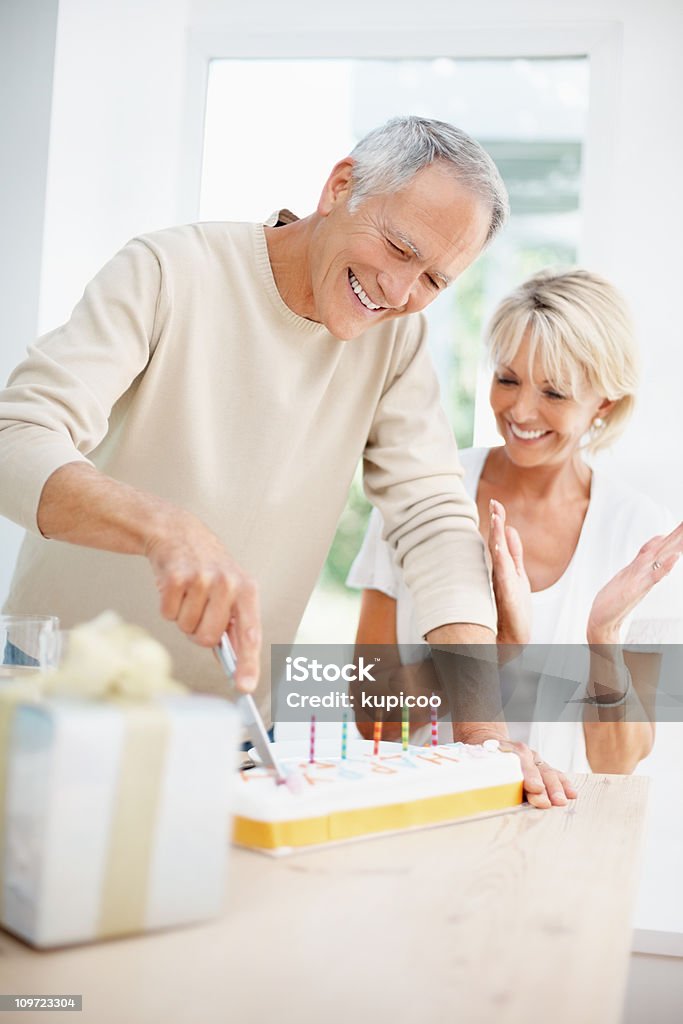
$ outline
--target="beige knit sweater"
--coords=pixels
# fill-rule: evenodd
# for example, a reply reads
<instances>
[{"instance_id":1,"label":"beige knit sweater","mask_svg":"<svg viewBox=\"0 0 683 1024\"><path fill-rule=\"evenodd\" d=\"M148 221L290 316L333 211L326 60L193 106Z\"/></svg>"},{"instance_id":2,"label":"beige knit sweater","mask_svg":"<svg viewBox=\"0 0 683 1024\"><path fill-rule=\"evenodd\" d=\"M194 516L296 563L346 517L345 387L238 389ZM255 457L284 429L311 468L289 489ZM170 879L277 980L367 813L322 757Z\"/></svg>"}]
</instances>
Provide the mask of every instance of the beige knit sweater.
<instances>
[{"instance_id":1,"label":"beige knit sweater","mask_svg":"<svg viewBox=\"0 0 683 1024\"><path fill-rule=\"evenodd\" d=\"M440 404L422 317L408 317L369 329L358 341L337 341L322 325L300 318L284 304L275 286L262 225L213 223L174 228L133 240L106 265L87 288L68 323L40 339L0 393L0 512L27 528L5 611L58 614L65 629L109 607L149 629L171 649L178 676L196 688L221 691L224 684L211 653L193 644L160 616L152 573L144 558L107 553L41 538L35 519L42 489L50 474L65 463L86 459L103 472L193 511L221 538L227 550L259 583L264 629L264 656L258 702L269 719L269 644L291 642L324 561L358 460L363 457L367 495L379 508L415 598L421 632L449 622L470 622L494 627L494 614L475 509L463 488L455 444Z\"/></svg>"}]
</instances>

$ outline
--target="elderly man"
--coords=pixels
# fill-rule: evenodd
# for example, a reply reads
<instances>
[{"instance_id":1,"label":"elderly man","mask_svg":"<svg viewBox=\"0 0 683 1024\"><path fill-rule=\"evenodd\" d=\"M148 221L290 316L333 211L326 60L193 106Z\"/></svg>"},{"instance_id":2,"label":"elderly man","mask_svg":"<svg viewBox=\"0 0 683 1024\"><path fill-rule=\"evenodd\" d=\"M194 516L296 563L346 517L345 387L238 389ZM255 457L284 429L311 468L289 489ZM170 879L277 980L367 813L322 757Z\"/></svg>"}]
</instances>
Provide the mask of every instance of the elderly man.
<instances>
[{"instance_id":1,"label":"elderly man","mask_svg":"<svg viewBox=\"0 0 683 1024\"><path fill-rule=\"evenodd\" d=\"M371 133L331 171L314 214L300 220L286 213L269 225L215 223L174 228L132 240L91 282L68 323L38 341L0 396L0 511L28 529L5 610L56 613L67 627L109 606L148 628L170 647L179 676L200 689L221 689L219 670L206 650L229 624L239 660L238 684L256 691L266 709L270 643L290 643L325 558L358 459L363 456L365 489L380 509L417 604L422 633L433 643L493 642L494 613L475 509L464 493L454 441L441 408L420 312L473 261L506 220L506 192L493 163L478 144L448 124L411 117L396 119ZM546 790L531 753L524 752L528 789L547 804ZM562 780L544 778L553 801L564 802ZM500 727L489 726L485 735L500 736Z\"/></svg>"}]
</instances>

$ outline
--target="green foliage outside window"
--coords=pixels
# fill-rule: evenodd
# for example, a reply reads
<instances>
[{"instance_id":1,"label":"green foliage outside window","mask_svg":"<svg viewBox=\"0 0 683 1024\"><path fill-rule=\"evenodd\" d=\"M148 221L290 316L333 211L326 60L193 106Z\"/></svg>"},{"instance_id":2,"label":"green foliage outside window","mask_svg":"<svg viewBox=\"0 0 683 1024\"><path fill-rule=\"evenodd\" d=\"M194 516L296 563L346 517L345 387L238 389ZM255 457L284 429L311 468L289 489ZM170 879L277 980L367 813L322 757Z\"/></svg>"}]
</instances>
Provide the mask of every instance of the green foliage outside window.
<instances>
[{"instance_id":1,"label":"green foliage outside window","mask_svg":"<svg viewBox=\"0 0 683 1024\"><path fill-rule=\"evenodd\" d=\"M371 509L362 487L362 475L360 464L353 478L346 506L339 522L333 543L330 549L321 580L322 586L344 587L346 577L353 561L359 550L366 528Z\"/></svg>"}]
</instances>

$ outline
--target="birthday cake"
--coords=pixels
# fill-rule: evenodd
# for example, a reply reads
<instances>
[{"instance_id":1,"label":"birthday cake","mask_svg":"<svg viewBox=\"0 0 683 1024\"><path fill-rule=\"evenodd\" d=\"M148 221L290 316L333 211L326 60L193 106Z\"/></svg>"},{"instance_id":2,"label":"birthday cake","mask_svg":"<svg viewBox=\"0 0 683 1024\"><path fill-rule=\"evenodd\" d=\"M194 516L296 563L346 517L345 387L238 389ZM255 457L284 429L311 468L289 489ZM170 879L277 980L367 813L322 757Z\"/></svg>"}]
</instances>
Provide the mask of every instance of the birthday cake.
<instances>
[{"instance_id":1,"label":"birthday cake","mask_svg":"<svg viewBox=\"0 0 683 1024\"><path fill-rule=\"evenodd\" d=\"M325 755L331 751L319 750L314 761L296 754L291 744L273 744L287 783L279 785L272 772L260 765L241 773L234 800L234 843L276 854L369 836L432 826L513 808L523 800L522 773L518 756L499 750L497 740L478 746L459 743L401 749L400 744L383 742L378 747L370 741L350 741L345 758Z\"/></svg>"}]
</instances>

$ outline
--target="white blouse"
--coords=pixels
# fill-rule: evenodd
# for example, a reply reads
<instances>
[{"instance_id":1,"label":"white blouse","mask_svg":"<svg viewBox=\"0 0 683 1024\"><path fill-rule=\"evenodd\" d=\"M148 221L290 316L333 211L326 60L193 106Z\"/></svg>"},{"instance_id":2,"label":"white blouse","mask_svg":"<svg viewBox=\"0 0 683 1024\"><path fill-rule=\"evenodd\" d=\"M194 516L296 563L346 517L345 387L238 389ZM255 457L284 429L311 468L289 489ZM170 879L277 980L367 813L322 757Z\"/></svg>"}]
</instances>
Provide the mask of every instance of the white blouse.
<instances>
[{"instance_id":1,"label":"white blouse","mask_svg":"<svg viewBox=\"0 0 683 1024\"><path fill-rule=\"evenodd\" d=\"M552 586L531 594L532 621L531 644L554 645L585 644L587 619L595 594L636 555L641 546L653 536L668 533L676 525L668 510L597 468L592 473L590 500L575 552L564 573ZM417 629L412 598L389 545L382 539L383 523L378 510L374 510L362 545L348 575L347 586L378 590L397 600L397 637L403 662L410 662L425 655L424 642ZM661 644L683 642L683 572L680 567L657 585L625 620L621 638L626 645L649 649ZM552 722L535 722L528 733L528 742L556 767L574 771L588 771L581 722L558 722L551 683L540 682L535 717L543 715L542 707L552 708ZM475 501L480 477L490 448L464 449L459 453L465 473L464 483L470 496ZM538 672L539 666L530 664L540 651L530 647L521 659ZM562 666L545 662L546 675L562 675ZM522 738L519 730L510 728L515 738ZM576 694L584 692L582 683Z\"/></svg>"}]
</instances>

